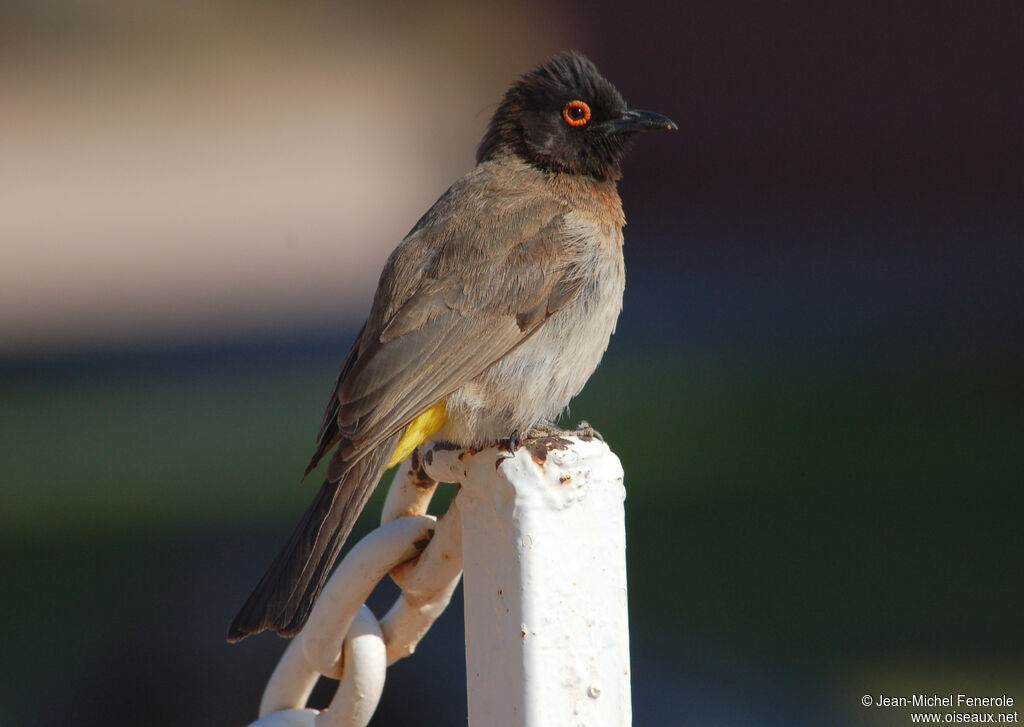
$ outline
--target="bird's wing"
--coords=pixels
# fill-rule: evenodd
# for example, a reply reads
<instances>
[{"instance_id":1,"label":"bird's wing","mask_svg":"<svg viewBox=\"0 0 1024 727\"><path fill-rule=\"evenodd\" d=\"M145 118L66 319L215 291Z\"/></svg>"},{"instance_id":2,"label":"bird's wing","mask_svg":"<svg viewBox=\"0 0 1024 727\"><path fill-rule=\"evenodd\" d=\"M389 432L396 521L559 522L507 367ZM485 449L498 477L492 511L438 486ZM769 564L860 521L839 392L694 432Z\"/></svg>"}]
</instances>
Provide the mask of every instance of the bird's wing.
<instances>
[{"instance_id":1,"label":"bird's wing","mask_svg":"<svg viewBox=\"0 0 1024 727\"><path fill-rule=\"evenodd\" d=\"M388 260L367 325L350 354L330 401L315 461L335 443L341 442L329 475L332 479L423 411L469 381L532 335L545 320L575 296L584 282L575 262L587 241L565 222L565 208L551 197L523 195L515 200L477 197L469 210L446 207L444 196Z\"/></svg>"}]
</instances>

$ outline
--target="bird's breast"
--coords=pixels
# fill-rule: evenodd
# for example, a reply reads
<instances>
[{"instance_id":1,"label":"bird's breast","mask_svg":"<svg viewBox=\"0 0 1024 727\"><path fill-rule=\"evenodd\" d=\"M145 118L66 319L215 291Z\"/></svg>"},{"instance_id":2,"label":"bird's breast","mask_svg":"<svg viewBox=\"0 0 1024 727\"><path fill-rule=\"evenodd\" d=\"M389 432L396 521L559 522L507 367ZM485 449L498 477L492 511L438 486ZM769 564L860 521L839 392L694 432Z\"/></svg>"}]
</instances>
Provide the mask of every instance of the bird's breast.
<instances>
[{"instance_id":1,"label":"bird's breast","mask_svg":"<svg viewBox=\"0 0 1024 727\"><path fill-rule=\"evenodd\" d=\"M514 431L522 432L544 420L556 417L582 388L596 368L608 344L621 310L625 279L621 227L614 222L571 212L566 218L567 232L583 242L574 253L573 265L582 282L579 293L546 320L532 336L450 396L447 401L449 421L443 436L461 444L480 446L507 437Z\"/></svg>"}]
</instances>

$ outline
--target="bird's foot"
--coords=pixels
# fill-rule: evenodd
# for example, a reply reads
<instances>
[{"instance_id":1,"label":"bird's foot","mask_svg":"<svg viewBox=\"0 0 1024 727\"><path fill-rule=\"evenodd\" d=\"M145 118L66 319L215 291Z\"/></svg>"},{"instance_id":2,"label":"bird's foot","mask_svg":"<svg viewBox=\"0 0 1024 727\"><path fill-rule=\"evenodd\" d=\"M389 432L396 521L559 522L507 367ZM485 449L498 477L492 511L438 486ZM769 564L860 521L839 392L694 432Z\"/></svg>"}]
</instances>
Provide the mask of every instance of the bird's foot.
<instances>
[{"instance_id":1,"label":"bird's foot","mask_svg":"<svg viewBox=\"0 0 1024 727\"><path fill-rule=\"evenodd\" d=\"M585 440L596 439L602 442L605 442L603 435L585 420L581 420L578 424L576 429L567 431L569 435Z\"/></svg>"},{"instance_id":2,"label":"bird's foot","mask_svg":"<svg viewBox=\"0 0 1024 727\"><path fill-rule=\"evenodd\" d=\"M514 452L520 446L527 446L531 443L542 440L571 437L575 437L587 441L595 438L603 442L603 436L586 421L581 421L575 429L562 429L549 422L544 422L533 427L521 434L517 431L512 433L502 446L510 452Z\"/></svg>"}]
</instances>

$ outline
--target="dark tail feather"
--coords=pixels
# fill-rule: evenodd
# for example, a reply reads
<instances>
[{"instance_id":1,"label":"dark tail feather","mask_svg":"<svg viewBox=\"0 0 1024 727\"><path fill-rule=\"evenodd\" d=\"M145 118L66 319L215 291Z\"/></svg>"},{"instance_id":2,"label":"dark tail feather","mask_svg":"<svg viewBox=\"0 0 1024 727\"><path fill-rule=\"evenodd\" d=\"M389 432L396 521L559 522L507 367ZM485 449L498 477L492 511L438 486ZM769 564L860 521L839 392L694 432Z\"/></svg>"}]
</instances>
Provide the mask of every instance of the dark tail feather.
<instances>
[{"instance_id":1,"label":"dark tail feather","mask_svg":"<svg viewBox=\"0 0 1024 727\"><path fill-rule=\"evenodd\" d=\"M303 627L342 547L355 522L373 491L400 436L395 435L356 462L335 482L325 481L313 502L281 551L276 557L229 627L227 639L233 642L270 628L283 636L293 636Z\"/></svg>"}]
</instances>

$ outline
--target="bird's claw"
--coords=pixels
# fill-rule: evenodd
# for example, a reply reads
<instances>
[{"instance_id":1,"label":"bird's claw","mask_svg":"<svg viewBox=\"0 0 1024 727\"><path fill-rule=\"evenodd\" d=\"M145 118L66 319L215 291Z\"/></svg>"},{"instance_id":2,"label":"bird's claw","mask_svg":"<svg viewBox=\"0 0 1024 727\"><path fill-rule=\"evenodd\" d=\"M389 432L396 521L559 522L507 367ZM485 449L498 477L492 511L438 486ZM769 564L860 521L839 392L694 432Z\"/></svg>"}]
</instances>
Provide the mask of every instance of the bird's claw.
<instances>
[{"instance_id":1,"label":"bird's claw","mask_svg":"<svg viewBox=\"0 0 1024 727\"><path fill-rule=\"evenodd\" d=\"M605 442L603 435L585 420L580 421L575 430L569 430L568 433L582 439L596 439L602 442Z\"/></svg>"}]
</instances>

